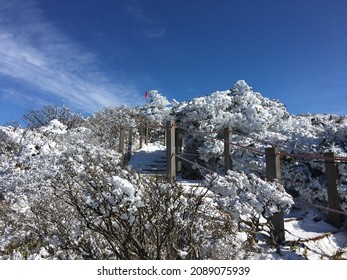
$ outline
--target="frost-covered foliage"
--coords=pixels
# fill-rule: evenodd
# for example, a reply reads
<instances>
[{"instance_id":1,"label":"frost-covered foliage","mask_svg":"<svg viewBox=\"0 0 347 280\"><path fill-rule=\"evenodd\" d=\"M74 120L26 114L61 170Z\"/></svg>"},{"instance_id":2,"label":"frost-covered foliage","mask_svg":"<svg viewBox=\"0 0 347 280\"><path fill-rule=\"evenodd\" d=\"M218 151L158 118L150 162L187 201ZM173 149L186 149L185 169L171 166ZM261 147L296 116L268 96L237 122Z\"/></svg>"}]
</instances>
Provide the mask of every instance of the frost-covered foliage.
<instances>
[{"instance_id":1,"label":"frost-covered foliage","mask_svg":"<svg viewBox=\"0 0 347 280\"><path fill-rule=\"evenodd\" d=\"M138 125L142 118L141 114L138 109L122 106L118 107L107 107L93 114L88 120L86 126L92 130L98 137L100 144L105 145L109 147L115 148L119 144L119 140L120 130L124 128L128 131L132 129L134 134L138 134Z\"/></svg>"},{"instance_id":2,"label":"frost-covered foliage","mask_svg":"<svg viewBox=\"0 0 347 280\"><path fill-rule=\"evenodd\" d=\"M151 99L150 102L150 106L160 108L158 109L162 109L165 107L170 104L170 103L165 96L161 95L157 90L151 90L149 93Z\"/></svg>"},{"instance_id":3,"label":"frost-covered foliage","mask_svg":"<svg viewBox=\"0 0 347 280\"><path fill-rule=\"evenodd\" d=\"M52 120L48 125L35 129L16 129L9 127L1 127L0 134L2 146L6 147L0 157L0 177L0 191L6 200L8 221L5 233L2 237L2 246L13 246L17 242L25 242L26 238L36 230L32 220L35 216L32 210L37 205L45 205L52 208L56 199L52 194L52 186L56 176L69 176L65 171L64 165L69 162L75 172L83 172L87 166L91 166L96 170L115 170L119 165L119 154L96 144L96 136L89 128L79 127L68 130L66 126L56 120ZM26 229L12 232L13 228L12 223L20 223ZM68 217L60 219L62 223ZM22 224L23 220L27 222Z\"/></svg>"},{"instance_id":4,"label":"frost-covered foliage","mask_svg":"<svg viewBox=\"0 0 347 280\"><path fill-rule=\"evenodd\" d=\"M171 111L171 106L170 108L171 103L168 101L166 97L161 94L156 90L150 90L149 94L151 98L150 102L140 109L142 113L145 118L153 123L160 124L164 124L167 119Z\"/></svg>"},{"instance_id":5,"label":"frost-covered foliage","mask_svg":"<svg viewBox=\"0 0 347 280\"><path fill-rule=\"evenodd\" d=\"M203 190L187 190L179 185L171 185L133 173L121 169L119 163L120 154L106 147L93 130L83 127L68 130L66 126L54 119L48 125L35 129L16 129L9 127L0 128L2 143L7 143L1 158L1 172L0 189L5 201L0 204L2 219L0 226L2 233L0 240L0 258L6 259L186 259L227 258L243 258L245 254L243 248L245 240L241 242L235 236L236 230L230 217L216 204L206 197L207 192ZM248 247L247 253L251 252Z\"/></svg>"},{"instance_id":6,"label":"frost-covered foliage","mask_svg":"<svg viewBox=\"0 0 347 280\"><path fill-rule=\"evenodd\" d=\"M198 129L204 131L218 131L227 126L231 127L235 130L245 133L256 132L262 132L271 128L280 120L288 118L289 114L281 103L265 98L260 94L255 92L243 81L238 81L231 90L216 92L208 96L196 98L188 102L183 102L174 108L174 113L182 126L193 129Z\"/></svg>"},{"instance_id":7,"label":"frost-covered foliage","mask_svg":"<svg viewBox=\"0 0 347 280\"><path fill-rule=\"evenodd\" d=\"M20 209L25 209L28 195L36 196L36 191L47 186L55 175L60 173L62 164L65 161L73 162L76 169L82 169L84 164L94 165L101 169L109 169L112 165L117 166L119 161L119 154L111 150L95 145L95 136L89 129L82 127L66 130L66 126L56 120L52 120L48 126L43 127L36 129L21 129L5 128L1 129L3 141L10 146L16 146L16 153L9 151L1 156L1 173L0 190L6 195L8 203L13 207Z\"/></svg>"},{"instance_id":8,"label":"frost-covered foliage","mask_svg":"<svg viewBox=\"0 0 347 280\"><path fill-rule=\"evenodd\" d=\"M215 138L222 139L223 137L222 130L226 127L230 127L235 132L246 134L263 134L272 130L281 121L288 119L289 115L284 106L280 103L264 97L260 94L253 91L243 80L237 82L231 90L219 91L207 96L196 98L188 102L182 102L175 106L172 111L177 123L190 131L211 133L209 135L196 133L184 133L184 137L186 144L186 151L191 154L201 153L200 159L210 163L210 167L217 164L223 152L224 144L220 141L216 141Z\"/></svg>"},{"instance_id":9,"label":"frost-covered foliage","mask_svg":"<svg viewBox=\"0 0 347 280\"><path fill-rule=\"evenodd\" d=\"M276 182L268 182L261 179L253 174L246 175L245 173L233 171L229 170L226 176L207 175L205 181L209 188L216 196L216 201L222 208L224 210L232 216L234 221L239 222L263 218L270 218L276 213L280 211L288 211L293 203L292 197L288 194L287 194L282 185Z\"/></svg>"},{"instance_id":10,"label":"frost-covered foliage","mask_svg":"<svg viewBox=\"0 0 347 280\"><path fill-rule=\"evenodd\" d=\"M251 240L260 230L260 220L264 218L268 222L273 214L280 210L286 211L294 203L291 195L326 205L327 198L324 160L306 160L282 156L281 160L282 182L269 182L265 181L265 147L277 146L286 153L305 154L309 153L318 155L328 151L334 151L340 156L347 156L347 120L346 116L322 115L290 115L279 101L271 100L254 91L243 81L239 81L229 90L221 91L186 102L170 102L156 91L151 91L151 102L142 107L134 108L124 107L104 108L90 117L73 123L52 119L45 123L25 129L8 126L0 128L0 213L3 218L0 222L0 258L117 259L199 259L252 258L261 248ZM204 174L198 165L184 164L182 174L190 179L198 177L204 179L202 187L188 188L178 184L170 185L158 180L131 172L120 165L122 157L118 149L120 131L125 128L133 131L133 150L138 148L141 124L148 123L151 131L149 135L153 141L162 136L162 127L168 119L174 119L181 130L185 144L181 154L196 163L224 174L223 166L224 156L223 129L229 127L233 130L232 170L225 175L212 176ZM339 164L339 192L342 210L347 211L346 164Z\"/></svg>"},{"instance_id":11,"label":"frost-covered foliage","mask_svg":"<svg viewBox=\"0 0 347 280\"><path fill-rule=\"evenodd\" d=\"M326 152L333 151L340 156L347 156L346 139L347 135L346 124L347 120L346 116L322 115L290 115L283 104L276 100L271 100L254 91L245 81L240 80L229 90L216 92L206 96L197 98L187 102L175 103L172 109L171 116L175 119L177 124L186 129L182 132L185 143L183 155L188 159L210 168L214 171L223 172L224 149L223 136L223 129L227 127L231 128L233 132L233 142L238 145L233 146L232 157L234 162L233 166L234 170L254 173L263 178L265 177L265 158L263 154L266 147L279 146L283 152L298 154L311 154L322 155ZM309 201L316 199L325 202L327 197L324 161L320 162L309 160L301 160L282 157L282 173L286 188L295 195L299 194ZM344 163L338 166L341 176L339 190L342 208L346 210L346 177L347 173ZM200 171L189 164L183 163L184 169L182 174L189 177L194 176L199 176Z\"/></svg>"},{"instance_id":12,"label":"frost-covered foliage","mask_svg":"<svg viewBox=\"0 0 347 280\"><path fill-rule=\"evenodd\" d=\"M7 225L3 236L0 250L3 258L88 259L198 259L243 256L242 243L235 242L233 223L214 205L205 197L206 193L192 190L187 192L179 185L174 186L123 171L100 169L92 165L81 165L77 168L73 161L65 161L64 165L52 179L50 184L42 185L36 190L35 195L27 196L25 209L13 208L10 202L9 210L5 212ZM223 250L229 247L227 257Z\"/></svg>"},{"instance_id":13,"label":"frost-covered foliage","mask_svg":"<svg viewBox=\"0 0 347 280\"><path fill-rule=\"evenodd\" d=\"M149 138L151 139L158 138L158 135L163 134L163 131L161 125L166 117L170 109L168 108L160 108L153 106L147 106L134 108L123 106L119 106L117 107L106 107L89 117L85 124L86 127L91 129L92 132L97 136L98 144L102 145L108 148L117 149L119 148L120 133L123 128L124 132L124 137L128 139L130 129L132 132L132 151L136 151L139 147L140 141L140 134L141 122L143 125L143 131L146 125L151 126ZM146 132L142 131L143 135Z\"/></svg>"}]
</instances>

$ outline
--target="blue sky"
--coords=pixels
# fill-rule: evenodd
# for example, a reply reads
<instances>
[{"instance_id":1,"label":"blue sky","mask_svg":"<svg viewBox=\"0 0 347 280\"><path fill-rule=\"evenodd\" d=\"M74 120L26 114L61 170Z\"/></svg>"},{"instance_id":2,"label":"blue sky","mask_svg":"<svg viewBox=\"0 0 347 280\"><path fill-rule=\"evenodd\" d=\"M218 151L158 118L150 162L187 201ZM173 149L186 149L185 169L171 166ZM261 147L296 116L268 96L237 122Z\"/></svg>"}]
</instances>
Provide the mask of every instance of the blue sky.
<instances>
[{"instance_id":1,"label":"blue sky","mask_svg":"<svg viewBox=\"0 0 347 280\"><path fill-rule=\"evenodd\" d=\"M157 89L170 100L182 101L232 87L237 80L243 79L255 90L270 98L280 100L292 114L305 113L322 113L347 114L347 0L219 0L93 0L0 0L0 125L12 120L20 120L22 115L30 109L39 108L47 104L65 105L76 112L92 113L106 106L125 104L132 106L145 104L144 94L146 90Z\"/></svg>"}]
</instances>

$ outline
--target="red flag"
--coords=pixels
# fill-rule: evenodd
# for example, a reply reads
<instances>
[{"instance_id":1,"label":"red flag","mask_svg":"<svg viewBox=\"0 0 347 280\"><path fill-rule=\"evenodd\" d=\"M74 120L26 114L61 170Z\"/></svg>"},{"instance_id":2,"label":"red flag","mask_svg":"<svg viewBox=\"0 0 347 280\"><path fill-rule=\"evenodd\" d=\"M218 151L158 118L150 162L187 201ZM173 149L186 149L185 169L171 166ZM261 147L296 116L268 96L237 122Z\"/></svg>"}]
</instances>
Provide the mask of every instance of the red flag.
<instances>
[{"instance_id":1,"label":"red flag","mask_svg":"<svg viewBox=\"0 0 347 280\"><path fill-rule=\"evenodd\" d=\"M149 95L147 90L146 89L145 98L148 99L149 97Z\"/></svg>"}]
</instances>

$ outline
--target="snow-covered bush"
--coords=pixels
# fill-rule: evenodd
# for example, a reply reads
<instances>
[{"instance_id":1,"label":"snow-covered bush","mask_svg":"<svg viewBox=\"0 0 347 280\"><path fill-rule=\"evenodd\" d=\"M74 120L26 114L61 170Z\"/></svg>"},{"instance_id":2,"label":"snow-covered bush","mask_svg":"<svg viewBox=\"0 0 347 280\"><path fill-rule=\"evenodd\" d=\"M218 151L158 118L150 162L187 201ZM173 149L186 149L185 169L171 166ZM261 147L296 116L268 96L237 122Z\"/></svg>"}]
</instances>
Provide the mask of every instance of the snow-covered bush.
<instances>
[{"instance_id":1,"label":"snow-covered bush","mask_svg":"<svg viewBox=\"0 0 347 280\"><path fill-rule=\"evenodd\" d=\"M151 99L149 104L150 104L151 107L157 107L158 109L162 109L168 105L170 105L170 103L165 96L161 95L157 90L151 90L149 93Z\"/></svg>"},{"instance_id":2,"label":"snow-covered bush","mask_svg":"<svg viewBox=\"0 0 347 280\"><path fill-rule=\"evenodd\" d=\"M125 128L126 138L130 130L132 130L133 141L132 142L134 152L139 148L140 127L141 121L143 124L143 128L145 128L145 124L151 125L151 133L154 133L156 125L158 126L158 130L163 131L159 126L161 122L160 118L154 117L151 113L147 114L147 107L138 108L134 108L123 106L116 107L106 107L89 117L85 125L87 127L95 134L97 143L108 148L118 149L119 145L119 141L120 131Z\"/></svg>"},{"instance_id":3,"label":"snow-covered bush","mask_svg":"<svg viewBox=\"0 0 347 280\"><path fill-rule=\"evenodd\" d=\"M276 182L268 182L263 180L251 173L247 175L242 172L238 172L229 170L226 176L215 175L207 175L205 181L205 185L215 194L214 198L217 204L227 213L231 216L234 222L241 224L246 223L248 226L250 222L254 225L258 225L261 218L268 220L276 213L281 211L285 212L289 210L292 204L294 204L292 197L288 194L286 192L282 185ZM258 229L254 228L250 229L254 231Z\"/></svg>"},{"instance_id":4,"label":"snow-covered bush","mask_svg":"<svg viewBox=\"0 0 347 280\"><path fill-rule=\"evenodd\" d=\"M239 80L231 90L222 91L218 91L208 96L196 98L188 102L183 102L174 108L173 112L176 116L177 122L183 126L190 129L198 129L204 131L219 131L226 127L231 127L236 130L244 133L255 132L263 132L269 129L280 121L289 117L288 113L283 105L277 101L271 100L253 91L243 80Z\"/></svg>"},{"instance_id":5,"label":"snow-covered bush","mask_svg":"<svg viewBox=\"0 0 347 280\"><path fill-rule=\"evenodd\" d=\"M235 241L233 224L221 210L206 197L206 192L195 190L188 191L179 185L171 185L120 169L119 154L99 143L93 130L83 127L67 130L65 125L54 119L46 126L35 129L23 129L1 128L1 136L5 143L15 143L18 147L18 153L8 153L1 156L1 171L0 190L4 194L6 207L0 207L3 219L0 226L3 233L0 238L0 255L2 259L35 259L40 258L51 259L192 259L234 257L238 254L242 255L242 246Z\"/></svg>"},{"instance_id":6,"label":"snow-covered bush","mask_svg":"<svg viewBox=\"0 0 347 280\"><path fill-rule=\"evenodd\" d=\"M166 97L161 94L156 90L150 90L149 94L151 98L150 102L140 109L144 118L156 125L163 125L168 118L168 114L169 115L171 111L171 106L170 108L171 103L168 101Z\"/></svg>"},{"instance_id":7,"label":"snow-covered bush","mask_svg":"<svg viewBox=\"0 0 347 280\"><path fill-rule=\"evenodd\" d=\"M72 128L80 126L84 122L83 118L79 115L74 113L68 108L64 106L63 107L59 107L47 105L40 109L35 109L28 112L23 115L23 120L27 127L32 128L36 128L47 125L53 120L57 120L68 127L68 128Z\"/></svg>"},{"instance_id":8,"label":"snow-covered bush","mask_svg":"<svg viewBox=\"0 0 347 280\"><path fill-rule=\"evenodd\" d=\"M242 245L235 241L233 223L206 196L206 191L195 190L187 191L180 186L167 184L124 171L111 176L106 172L91 165L83 169L75 167L75 163L65 161L65 167L52 179L51 184L38 190L36 196L31 196L26 208L21 211L17 209L8 214L6 232L3 236L1 252L2 258L91 259L185 259L229 258L243 256Z\"/></svg>"},{"instance_id":9,"label":"snow-covered bush","mask_svg":"<svg viewBox=\"0 0 347 280\"><path fill-rule=\"evenodd\" d=\"M223 142L215 139L223 139L223 129L227 127L232 128L235 134L239 133L247 135L252 133L258 135L264 135L263 140L271 132L277 132L277 128L278 123L282 123L290 117L284 106L277 101L271 100L254 91L242 80L235 83L231 90L222 91L218 91L208 96L196 98L188 102L183 102L173 107L171 115L173 115L178 125L187 129L183 135L185 142L185 151L189 154L195 154L200 153L200 159L199 163L212 168L212 166L217 164L223 154ZM255 148L263 149L267 146L261 143L247 143L248 140L238 136L238 144L245 146L251 145Z\"/></svg>"},{"instance_id":10,"label":"snow-covered bush","mask_svg":"<svg viewBox=\"0 0 347 280\"><path fill-rule=\"evenodd\" d=\"M322 155L326 152L333 151L340 156L347 156L346 140L347 136L346 124L347 120L345 116L323 115L290 115L283 104L276 100L271 100L254 91L245 81L239 80L230 90L218 91L207 96L195 98L188 102L175 103L170 114L175 120L178 125L185 128L183 134L185 145L183 152L183 156L188 159L215 171L221 171L224 154L224 148L223 141L218 139L223 139L223 129L228 126L233 132L233 142L238 145L233 146L232 155L234 162L233 168L238 171L253 172L259 176L264 177L265 165L265 157L261 155L266 147L279 146L282 151L295 154L311 154ZM324 160L321 164L313 160L305 160L282 157L282 173L286 189L296 195L300 194L305 200L311 201L317 199L325 202L327 198ZM339 167L340 175L340 198L342 207L345 207L347 199L346 188L347 170L342 163ZM191 164L183 162L182 176L187 177L202 177L200 169L192 168Z\"/></svg>"},{"instance_id":11,"label":"snow-covered bush","mask_svg":"<svg viewBox=\"0 0 347 280\"><path fill-rule=\"evenodd\" d=\"M5 197L6 213L5 229L0 244L10 250L12 259L16 257L16 252L10 248L18 246L24 250L17 256L24 259L30 255L31 246L35 247L37 240L30 237L38 230L48 231L52 229L43 227L38 229L35 224L35 215L32 209L42 206L61 209L55 206L56 199L52 195L52 183L59 174L67 176L64 166L65 162L70 162L76 172L83 172L87 166L92 166L97 170L104 170L108 172L117 170L120 154L97 145L94 141L95 136L90 129L80 127L67 130L65 125L56 120L52 120L48 125L34 129L24 129L0 128L2 140L7 146L15 145L16 149L1 155L0 160L1 171L0 192ZM70 219L71 213L66 213L66 219ZM45 215L49 215L49 212L41 212ZM62 223L65 219L59 218ZM61 211L61 216L66 212ZM66 209L70 208L65 204Z\"/></svg>"},{"instance_id":12,"label":"snow-covered bush","mask_svg":"<svg viewBox=\"0 0 347 280\"><path fill-rule=\"evenodd\" d=\"M120 130L124 128L128 129L133 128L134 136L139 132L137 126L141 120L141 116L139 111L133 108L122 106L118 107L106 107L99 111L93 114L88 120L86 126L92 130L98 137L99 143L107 147L111 147L115 149L119 145L119 140Z\"/></svg>"}]
</instances>

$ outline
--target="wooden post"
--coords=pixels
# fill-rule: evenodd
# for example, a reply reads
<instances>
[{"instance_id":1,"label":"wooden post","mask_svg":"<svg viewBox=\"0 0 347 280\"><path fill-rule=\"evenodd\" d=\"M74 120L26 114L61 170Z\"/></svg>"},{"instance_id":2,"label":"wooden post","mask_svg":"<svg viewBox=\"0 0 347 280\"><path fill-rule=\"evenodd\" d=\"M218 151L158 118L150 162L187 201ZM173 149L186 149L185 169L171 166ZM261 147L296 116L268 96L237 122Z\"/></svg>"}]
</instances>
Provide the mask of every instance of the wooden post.
<instances>
[{"instance_id":1,"label":"wooden post","mask_svg":"<svg viewBox=\"0 0 347 280\"><path fill-rule=\"evenodd\" d=\"M340 205L339 200L338 189L337 191L339 177L338 166L334 159L335 155L336 156L334 152L329 152L324 154L325 157L329 157L333 159L329 160L325 160L326 173L328 192L328 207L332 209L340 211ZM329 212L329 222L336 227L340 228L342 224L342 218L340 214L332 212Z\"/></svg>"},{"instance_id":2,"label":"wooden post","mask_svg":"<svg viewBox=\"0 0 347 280\"><path fill-rule=\"evenodd\" d=\"M176 128L175 135L175 153L177 154L181 154L182 150L183 144L182 132L180 128ZM182 169L182 161L180 158L176 157L176 173L180 173Z\"/></svg>"},{"instance_id":3,"label":"wooden post","mask_svg":"<svg viewBox=\"0 0 347 280\"><path fill-rule=\"evenodd\" d=\"M140 150L143 146L143 122L141 119L139 131L140 137L140 148L139 146Z\"/></svg>"},{"instance_id":4,"label":"wooden post","mask_svg":"<svg viewBox=\"0 0 347 280\"><path fill-rule=\"evenodd\" d=\"M149 136L149 126L148 122L146 122L145 131L145 144L147 145L148 144Z\"/></svg>"},{"instance_id":5,"label":"wooden post","mask_svg":"<svg viewBox=\"0 0 347 280\"><path fill-rule=\"evenodd\" d=\"M231 143L232 139L232 131L229 127L225 127L227 128L224 128L224 159L225 165L224 163L225 169L225 173L227 173L227 171L232 169L232 161L231 157L232 145Z\"/></svg>"},{"instance_id":6,"label":"wooden post","mask_svg":"<svg viewBox=\"0 0 347 280\"><path fill-rule=\"evenodd\" d=\"M266 160L266 176L268 181L272 181L276 179L281 180L280 160L280 156L278 155L279 151L279 148L277 147L273 148L266 148L265 152Z\"/></svg>"},{"instance_id":7,"label":"wooden post","mask_svg":"<svg viewBox=\"0 0 347 280\"><path fill-rule=\"evenodd\" d=\"M164 145L168 145L168 131L166 128L164 131L164 141L163 139Z\"/></svg>"},{"instance_id":8,"label":"wooden post","mask_svg":"<svg viewBox=\"0 0 347 280\"><path fill-rule=\"evenodd\" d=\"M119 141L119 145L118 152L122 154L124 153L124 149L125 137L125 129L123 128L120 129Z\"/></svg>"},{"instance_id":9,"label":"wooden post","mask_svg":"<svg viewBox=\"0 0 347 280\"><path fill-rule=\"evenodd\" d=\"M133 143L132 141L133 131L131 127L128 132L128 160L130 160L132 153L132 147Z\"/></svg>"},{"instance_id":10,"label":"wooden post","mask_svg":"<svg viewBox=\"0 0 347 280\"><path fill-rule=\"evenodd\" d=\"M280 159L279 150L278 146L274 148L266 148L265 152L266 160L266 176L268 181L272 181L276 179L281 181ZM277 213L272 216L271 221L274 227L274 234L276 238L277 243L281 243L286 240L285 239L284 216L283 211L281 211Z\"/></svg>"},{"instance_id":11,"label":"wooden post","mask_svg":"<svg viewBox=\"0 0 347 280\"><path fill-rule=\"evenodd\" d=\"M175 130L176 130L175 126L175 122L172 120L167 122L166 126L166 130L167 156L167 179L169 183L173 183L176 179L176 166L175 145Z\"/></svg>"},{"instance_id":12,"label":"wooden post","mask_svg":"<svg viewBox=\"0 0 347 280\"><path fill-rule=\"evenodd\" d=\"M123 128L120 129L119 140L119 144L118 151L121 155L121 165L125 164L124 163L124 152L125 136L125 129Z\"/></svg>"}]
</instances>

